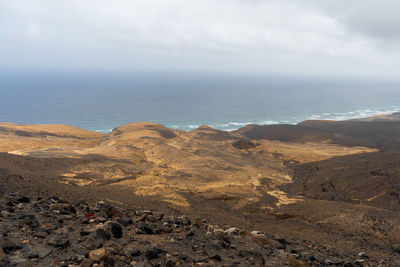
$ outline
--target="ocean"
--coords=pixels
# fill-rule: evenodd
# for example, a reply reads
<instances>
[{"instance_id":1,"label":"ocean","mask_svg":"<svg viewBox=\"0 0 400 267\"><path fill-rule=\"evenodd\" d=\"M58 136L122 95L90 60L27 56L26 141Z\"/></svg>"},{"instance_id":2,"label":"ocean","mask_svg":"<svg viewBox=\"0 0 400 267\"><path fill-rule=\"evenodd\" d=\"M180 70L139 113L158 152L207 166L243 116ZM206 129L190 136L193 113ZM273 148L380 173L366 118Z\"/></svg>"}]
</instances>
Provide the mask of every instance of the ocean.
<instances>
[{"instance_id":1,"label":"ocean","mask_svg":"<svg viewBox=\"0 0 400 267\"><path fill-rule=\"evenodd\" d=\"M144 121L157 122L174 129L191 130L203 124L222 130L233 130L249 124L293 124L310 119L319 119L342 120L400 111L400 82L366 79L303 77L276 75L240 75L197 73L136 72L132 73L74 71L2 70L0 74L0 122L10 122L24 124L66 124L100 132L110 132L113 128L127 123Z\"/></svg>"}]
</instances>

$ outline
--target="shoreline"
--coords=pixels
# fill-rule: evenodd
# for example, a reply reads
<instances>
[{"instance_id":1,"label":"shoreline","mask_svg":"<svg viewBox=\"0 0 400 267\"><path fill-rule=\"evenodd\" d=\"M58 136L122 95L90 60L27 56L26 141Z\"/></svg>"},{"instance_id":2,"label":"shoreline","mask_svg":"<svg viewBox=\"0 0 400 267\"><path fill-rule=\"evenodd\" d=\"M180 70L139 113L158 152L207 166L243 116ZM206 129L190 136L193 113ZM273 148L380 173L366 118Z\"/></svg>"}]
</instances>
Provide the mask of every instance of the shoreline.
<instances>
[{"instance_id":1,"label":"shoreline","mask_svg":"<svg viewBox=\"0 0 400 267\"><path fill-rule=\"evenodd\" d=\"M324 121L359 121L357 120L366 121L372 119L389 119L389 117L394 116L400 111L400 109L395 109L388 111L373 111L369 114L364 113L369 110L365 109L363 114L358 113L355 111L344 113L324 113L321 115L313 115L306 118L302 120L291 121L280 121L270 120L249 122L229 122L224 124L220 123L215 123L205 124L210 127L218 130L229 132L235 131L253 124L261 126L270 125L295 125L301 123L305 121L313 120ZM205 123L191 124L187 125L186 129L175 124L162 123L158 123L172 130L179 130L189 132L201 127ZM139 123L139 121L135 122L129 122L121 125L117 125L113 128L101 129L96 129L94 130L82 127L76 126L72 126L86 130L105 134L109 134L116 128L122 125L133 123ZM329 118L330 114L358 114L355 116L351 116L342 115L342 117L330 117ZM20 124L23 125L37 125L35 124ZM222 128L224 127L228 127L231 126L231 128ZM400 120L400 115L399 118L395 118ZM390 120L394 120L391 117Z\"/></svg>"},{"instance_id":2,"label":"shoreline","mask_svg":"<svg viewBox=\"0 0 400 267\"><path fill-rule=\"evenodd\" d=\"M175 124L171 125L167 123L156 123L170 129L175 130L189 132L194 130L202 126L202 125L206 125L214 129L229 132L235 131L250 125L266 126L281 125L296 125L306 121L338 121L336 122L345 121L360 121L383 120L400 120L399 108L391 111L374 112L366 116L358 116L342 118L322 117L324 116L316 115L310 116L310 117L300 121L292 122L267 120L263 122L259 121L251 122L251 121L240 123L242 122L231 122L224 124L217 123L205 124L190 124L186 127L190 129L185 129ZM110 134L114 129L126 124L137 123L141 123L138 121L136 122L131 122L119 125L117 125L113 128L103 129L94 129L94 130L83 127L73 125L57 123L53 124L28 124L8 122L0 122L0 124L5 124L9 123L17 125L25 126L54 125L64 125L74 127L93 132L105 134ZM236 126L238 127L226 128L221 128L221 126ZM347 114L356 113L354 112L348 112ZM326 117L330 114L325 113Z\"/></svg>"},{"instance_id":3,"label":"shoreline","mask_svg":"<svg viewBox=\"0 0 400 267\"><path fill-rule=\"evenodd\" d=\"M357 111L346 112L340 113L341 112L333 113L322 113L321 115L317 115L305 116L301 119L287 120L288 119L280 120L272 120L256 121L237 122L217 123L190 123L179 125L176 123L168 123L156 122L170 129L175 130L182 130L188 132L192 131L205 124L215 129L229 132L234 131L247 126L255 124L260 126L271 125L295 125L305 121L313 120L334 121L364 120L371 118L377 117L388 116L395 114L400 111L400 108L394 108L396 109L389 110L375 111L366 109ZM121 125L117 125L113 128L105 127L102 129L89 129L82 127L84 129L101 133L107 134L111 133L113 129Z\"/></svg>"}]
</instances>

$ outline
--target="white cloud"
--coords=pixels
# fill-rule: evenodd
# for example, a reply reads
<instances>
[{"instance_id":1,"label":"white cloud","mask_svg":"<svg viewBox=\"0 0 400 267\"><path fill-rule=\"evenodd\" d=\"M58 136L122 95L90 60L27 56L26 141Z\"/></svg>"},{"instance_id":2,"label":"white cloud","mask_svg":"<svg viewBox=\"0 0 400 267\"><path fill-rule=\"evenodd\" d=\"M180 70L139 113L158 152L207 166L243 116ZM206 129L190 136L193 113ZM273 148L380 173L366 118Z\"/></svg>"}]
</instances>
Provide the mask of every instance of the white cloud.
<instances>
[{"instance_id":1,"label":"white cloud","mask_svg":"<svg viewBox=\"0 0 400 267\"><path fill-rule=\"evenodd\" d=\"M398 27L383 27L391 25L392 19L380 21L381 16L375 15L376 4L372 1L322 1L310 0L300 1L278 0L265 1L255 0L205 0L201 1L189 0L91 0L81 1L77 0L61 1L40 0L36 1L22 0L15 0L0 4L0 34L3 38L3 52L26 53L25 61L17 64L35 65L39 56L43 65L89 66L94 65L115 68L126 68L135 67L246 71L261 71L341 73L366 74L372 73L397 75L400 66L396 40L388 40L391 31L396 32ZM384 4L385 11L394 14L390 6ZM33 42L39 40L42 45L33 47ZM15 33L12 38L5 33L11 31ZM14 61L11 56L4 56L5 60ZM23 39L27 33L30 39ZM363 3L363 9L358 8Z\"/></svg>"},{"instance_id":2,"label":"white cloud","mask_svg":"<svg viewBox=\"0 0 400 267\"><path fill-rule=\"evenodd\" d=\"M26 26L26 29L28 37L32 39L37 41L41 40L41 31L38 25L33 22L29 22Z\"/></svg>"}]
</instances>

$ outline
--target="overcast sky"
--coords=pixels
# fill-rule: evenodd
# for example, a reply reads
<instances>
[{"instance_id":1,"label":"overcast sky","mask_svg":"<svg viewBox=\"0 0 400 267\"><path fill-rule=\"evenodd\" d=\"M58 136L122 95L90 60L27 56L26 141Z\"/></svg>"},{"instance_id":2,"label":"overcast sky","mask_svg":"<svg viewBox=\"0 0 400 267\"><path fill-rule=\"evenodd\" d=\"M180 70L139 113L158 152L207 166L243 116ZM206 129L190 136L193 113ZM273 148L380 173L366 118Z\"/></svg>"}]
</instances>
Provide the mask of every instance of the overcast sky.
<instances>
[{"instance_id":1,"label":"overcast sky","mask_svg":"<svg viewBox=\"0 0 400 267\"><path fill-rule=\"evenodd\" d=\"M8 0L0 0L0 65L4 67L69 68L128 70L144 69L149 70L182 70L261 73L328 74L395 76L400 75L400 0L394 0L202 0Z\"/></svg>"}]
</instances>

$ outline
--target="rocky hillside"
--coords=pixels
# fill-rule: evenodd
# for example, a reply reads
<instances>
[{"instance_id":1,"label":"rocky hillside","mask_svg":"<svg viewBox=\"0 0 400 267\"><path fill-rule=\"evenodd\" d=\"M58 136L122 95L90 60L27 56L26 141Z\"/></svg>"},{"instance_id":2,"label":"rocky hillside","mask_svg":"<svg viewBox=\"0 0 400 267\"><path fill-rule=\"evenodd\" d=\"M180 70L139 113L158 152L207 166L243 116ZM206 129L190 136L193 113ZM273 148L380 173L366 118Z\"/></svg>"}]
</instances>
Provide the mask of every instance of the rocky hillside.
<instances>
[{"instance_id":1,"label":"rocky hillside","mask_svg":"<svg viewBox=\"0 0 400 267\"><path fill-rule=\"evenodd\" d=\"M399 121L393 119L334 122L330 121L309 121L296 125L248 126L233 132L220 131L204 125L190 132L169 129L159 124L146 122L129 124L118 127L109 134L101 134L63 125L32 125L0 124L0 198L2 202L2 226L5 243L3 258L11 264L15 263L47 266L51 262L75 265L90 261L90 251L106 247L107 260L101 260L106 264L120 265L147 261L155 266L159 261L186 264L233 265L237 263L258 265L327 266L331 265L400 266L400 206ZM36 248L51 250L46 256L29 258ZM146 251L155 245L159 250L157 258L149 259ZM110 228L122 228L122 237L115 238ZM183 214L191 222L187 226L176 222ZM141 254L131 255L125 251L132 244ZM15 192L26 196L30 201L22 204ZM53 238L67 243L60 247L52 246ZM114 208L115 214L106 214L110 203ZM173 229L170 233L163 232L164 223ZM231 234L224 232L233 227L240 229ZM43 237L34 237L43 230L48 234ZM98 228L103 231L106 238L97 235ZM95 204L100 201L106 201L103 208ZM101 246L90 246L91 242L100 242ZM17 245L9 250L7 242ZM63 254L73 257L60 260ZM147 230L139 229L143 224Z\"/></svg>"},{"instance_id":2,"label":"rocky hillside","mask_svg":"<svg viewBox=\"0 0 400 267\"><path fill-rule=\"evenodd\" d=\"M210 224L205 218L193 218L183 215L177 216L139 209L135 207L124 208L115 206L103 201L92 204L81 202L68 202L55 197L34 199L18 193L10 193L0 199L0 227L2 237L0 243L0 265L5 266L156 266L312 266L330 265L353 266L374 266L388 264L384 259L378 263L369 259L368 254L362 251L352 257L345 257L335 254L333 248L320 246L316 244L300 245L270 234L254 230L250 232L228 225L220 225Z\"/></svg>"}]
</instances>

